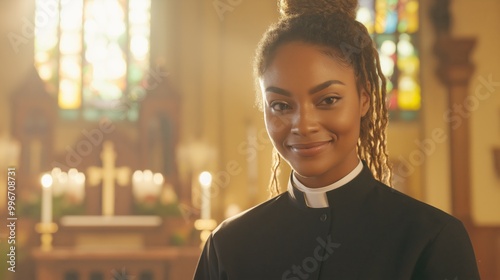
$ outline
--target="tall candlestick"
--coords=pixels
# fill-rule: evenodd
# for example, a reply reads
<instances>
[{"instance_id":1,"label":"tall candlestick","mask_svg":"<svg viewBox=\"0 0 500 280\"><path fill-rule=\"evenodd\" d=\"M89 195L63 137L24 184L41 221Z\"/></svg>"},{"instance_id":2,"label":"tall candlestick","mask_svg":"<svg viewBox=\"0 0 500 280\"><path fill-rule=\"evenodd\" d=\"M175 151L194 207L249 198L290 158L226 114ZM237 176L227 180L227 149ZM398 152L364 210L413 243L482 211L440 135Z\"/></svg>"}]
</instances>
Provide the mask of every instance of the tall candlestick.
<instances>
[{"instance_id":1,"label":"tall candlestick","mask_svg":"<svg viewBox=\"0 0 500 280\"><path fill-rule=\"evenodd\" d=\"M52 187L53 179L51 175L50 174L47 174L43 175L41 180L42 188L42 192L41 215L41 223L43 224L47 224L52 223Z\"/></svg>"},{"instance_id":2,"label":"tall candlestick","mask_svg":"<svg viewBox=\"0 0 500 280\"><path fill-rule=\"evenodd\" d=\"M199 177L199 181L201 186L201 219L206 219L206 220L210 219L211 210L210 191L211 184L212 180L212 176L209 172L205 171L201 173Z\"/></svg>"}]
</instances>

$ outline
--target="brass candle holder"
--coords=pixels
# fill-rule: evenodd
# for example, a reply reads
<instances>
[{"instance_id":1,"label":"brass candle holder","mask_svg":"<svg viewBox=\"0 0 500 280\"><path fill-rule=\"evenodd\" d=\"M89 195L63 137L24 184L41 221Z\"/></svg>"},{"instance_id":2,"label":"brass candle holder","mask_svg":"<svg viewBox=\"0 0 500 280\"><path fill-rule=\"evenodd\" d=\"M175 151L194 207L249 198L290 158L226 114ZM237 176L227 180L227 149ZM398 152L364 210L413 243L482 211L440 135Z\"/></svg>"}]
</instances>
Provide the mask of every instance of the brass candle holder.
<instances>
[{"instance_id":1,"label":"brass candle holder","mask_svg":"<svg viewBox=\"0 0 500 280\"><path fill-rule=\"evenodd\" d=\"M35 229L37 233L41 234L40 238L41 242L41 246L40 247L42 251L50 251L52 248L52 243L53 239L52 235L58 231L58 225L55 223L38 223L35 225Z\"/></svg>"},{"instance_id":2,"label":"brass candle holder","mask_svg":"<svg viewBox=\"0 0 500 280\"><path fill-rule=\"evenodd\" d=\"M196 229L200 231L200 238L201 242L200 247L203 248L213 229L217 228L217 224L216 220L210 219L199 219L195 221L194 225Z\"/></svg>"}]
</instances>

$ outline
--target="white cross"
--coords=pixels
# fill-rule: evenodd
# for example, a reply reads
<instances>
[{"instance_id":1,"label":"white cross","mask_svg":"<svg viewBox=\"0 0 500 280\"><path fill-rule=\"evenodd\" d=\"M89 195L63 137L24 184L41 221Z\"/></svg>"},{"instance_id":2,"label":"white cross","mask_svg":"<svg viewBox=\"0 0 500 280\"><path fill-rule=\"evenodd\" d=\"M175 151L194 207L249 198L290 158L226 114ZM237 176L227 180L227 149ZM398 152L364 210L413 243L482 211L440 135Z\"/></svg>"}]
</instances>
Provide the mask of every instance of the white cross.
<instances>
[{"instance_id":1,"label":"white cross","mask_svg":"<svg viewBox=\"0 0 500 280\"><path fill-rule=\"evenodd\" d=\"M114 144L110 141L105 141L103 144L103 149L100 155L102 162L102 168L93 166L88 168L87 173L90 186L96 186L102 181L102 215L107 216L113 216L115 207L115 179L118 185L125 186L129 183L130 171L129 167L123 167L115 168L116 154L114 150Z\"/></svg>"}]
</instances>

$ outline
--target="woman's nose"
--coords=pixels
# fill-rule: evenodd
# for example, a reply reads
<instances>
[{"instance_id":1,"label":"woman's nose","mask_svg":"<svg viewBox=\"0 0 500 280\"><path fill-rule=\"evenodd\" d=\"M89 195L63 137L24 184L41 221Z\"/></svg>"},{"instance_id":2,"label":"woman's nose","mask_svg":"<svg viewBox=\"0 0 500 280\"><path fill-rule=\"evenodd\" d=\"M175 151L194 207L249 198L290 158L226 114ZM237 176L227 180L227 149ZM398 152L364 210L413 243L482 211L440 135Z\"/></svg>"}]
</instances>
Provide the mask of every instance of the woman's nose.
<instances>
[{"instance_id":1,"label":"woman's nose","mask_svg":"<svg viewBox=\"0 0 500 280\"><path fill-rule=\"evenodd\" d=\"M318 119L318 115L314 107L309 105L303 105L298 108L294 113L291 132L298 135L305 136L317 132L319 128Z\"/></svg>"}]
</instances>

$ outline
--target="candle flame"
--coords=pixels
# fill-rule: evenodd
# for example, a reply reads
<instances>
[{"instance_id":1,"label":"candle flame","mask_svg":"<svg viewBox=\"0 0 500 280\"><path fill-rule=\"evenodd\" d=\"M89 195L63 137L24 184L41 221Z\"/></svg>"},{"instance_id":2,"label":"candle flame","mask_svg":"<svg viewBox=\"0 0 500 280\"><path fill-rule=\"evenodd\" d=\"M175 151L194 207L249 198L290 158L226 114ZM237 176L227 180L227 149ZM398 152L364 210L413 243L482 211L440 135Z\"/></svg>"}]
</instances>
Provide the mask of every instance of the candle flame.
<instances>
[{"instance_id":1,"label":"candle flame","mask_svg":"<svg viewBox=\"0 0 500 280\"><path fill-rule=\"evenodd\" d=\"M41 181L42 187L47 188L51 187L53 183L53 179L51 175L49 174L44 174L41 179Z\"/></svg>"},{"instance_id":2,"label":"candle flame","mask_svg":"<svg viewBox=\"0 0 500 280\"><path fill-rule=\"evenodd\" d=\"M201 185L205 188L209 188L211 184L212 180L212 176L209 172L205 171L199 175L199 181Z\"/></svg>"}]
</instances>

